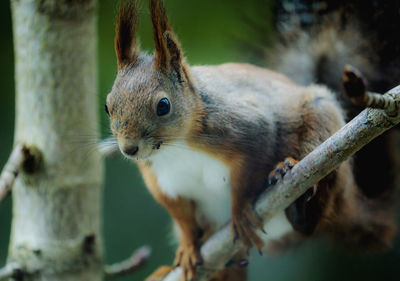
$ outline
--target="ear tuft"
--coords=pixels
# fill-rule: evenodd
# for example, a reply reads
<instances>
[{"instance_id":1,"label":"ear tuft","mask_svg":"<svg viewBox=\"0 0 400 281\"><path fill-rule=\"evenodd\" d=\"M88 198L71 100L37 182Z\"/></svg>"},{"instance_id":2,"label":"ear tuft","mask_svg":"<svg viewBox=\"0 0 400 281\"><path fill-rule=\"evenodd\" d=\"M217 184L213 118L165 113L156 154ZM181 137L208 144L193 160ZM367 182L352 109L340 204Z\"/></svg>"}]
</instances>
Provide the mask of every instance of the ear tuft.
<instances>
[{"instance_id":1,"label":"ear tuft","mask_svg":"<svg viewBox=\"0 0 400 281\"><path fill-rule=\"evenodd\" d=\"M115 43L115 49L117 58L118 68L119 69L126 65L135 63L138 57L138 48L135 44L135 40L138 24L138 6L136 0L121 0L119 7L119 11L116 22Z\"/></svg>"},{"instance_id":2,"label":"ear tuft","mask_svg":"<svg viewBox=\"0 0 400 281\"><path fill-rule=\"evenodd\" d=\"M171 28L168 22L167 15L166 17L165 7L162 1L158 0L150 0L149 2L151 17L153 28L153 32L155 48L155 53L156 65L160 68L166 69L168 65L168 51L165 40L164 35L165 31L170 30Z\"/></svg>"},{"instance_id":3,"label":"ear tuft","mask_svg":"<svg viewBox=\"0 0 400 281\"><path fill-rule=\"evenodd\" d=\"M162 0L150 0L149 3L152 23L153 25L153 30L155 49L155 63L157 68L167 73L168 74L172 72L177 76L179 82L183 82L183 53L181 49L181 46L174 33L168 21L165 10L165 7Z\"/></svg>"},{"instance_id":4,"label":"ear tuft","mask_svg":"<svg viewBox=\"0 0 400 281\"><path fill-rule=\"evenodd\" d=\"M180 44L175 35L170 31L166 31L164 35L168 51L169 51L169 62L170 70L174 72L176 74L177 78L180 83L183 82L182 71L183 55L182 53Z\"/></svg>"}]
</instances>

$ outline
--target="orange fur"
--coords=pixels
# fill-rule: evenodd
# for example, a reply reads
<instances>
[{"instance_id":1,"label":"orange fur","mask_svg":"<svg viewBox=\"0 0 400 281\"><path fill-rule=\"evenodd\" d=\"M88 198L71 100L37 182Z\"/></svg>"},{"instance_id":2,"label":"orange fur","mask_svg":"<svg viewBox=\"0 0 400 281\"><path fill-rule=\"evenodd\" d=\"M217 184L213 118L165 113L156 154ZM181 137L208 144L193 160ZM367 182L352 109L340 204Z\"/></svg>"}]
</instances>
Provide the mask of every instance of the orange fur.
<instances>
[{"instance_id":1,"label":"orange fur","mask_svg":"<svg viewBox=\"0 0 400 281\"><path fill-rule=\"evenodd\" d=\"M173 267L166 266L162 266L160 267L148 277L144 280L147 281L162 281L166 275L172 271L173 269Z\"/></svg>"}]
</instances>

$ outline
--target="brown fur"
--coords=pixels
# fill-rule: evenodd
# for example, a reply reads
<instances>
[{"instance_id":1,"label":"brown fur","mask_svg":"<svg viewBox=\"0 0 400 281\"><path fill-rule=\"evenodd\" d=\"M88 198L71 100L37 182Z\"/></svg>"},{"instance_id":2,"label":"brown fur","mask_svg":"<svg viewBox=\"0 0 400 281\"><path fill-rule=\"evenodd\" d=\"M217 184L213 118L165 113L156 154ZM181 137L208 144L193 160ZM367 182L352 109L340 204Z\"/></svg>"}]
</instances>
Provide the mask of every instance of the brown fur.
<instances>
[{"instance_id":1,"label":"brown fur","mask_svg":"<svg viewBox=\"0 0 400 281\"><path fill-rule=\"evenodd\" d=\"M247 279L247 266L241 266L237 264L242 260L246 259L247 255L245 251L241 251L234 256L230 262L232 264L228 266L223 270L216 274L210 281L242 281Z\"/></svg>"},{"instance_id":2,"label":"brown fur","mask_svg":"<svg viewBox=\"0 0 400 281\"><path fill-rule=\"evenodd\" d=\"M143 159L165 146L173 145L180 140L185 140L190 147L221 160L231 170L232 221L231 225L234 236L241 239L247 247L254 245L259 249L263 246L262 241L255 232L255 228L262 228L261 220L256 216L252 208L252 203L267 186L269 171L273 170L275 164L289 156L300 160L322 142L344 125L343 112L333 96L326 88L318 86L300 87L283 75L261 68L244 64L226 64L218 66L207 66L189 67L184 60L182 50L167 20L162 0L150 0L155 46L155 57L143 54L127 55L132 47L136 21L126 27L126 17L137 13L126 9L136 9L133 5L122 8L122 19L117 27L116 40L116 50L120 67L112 91L107 98L112 132L116 136L122 153L131 145L139 148L135 157ZM309 200L301 198L292 205L289 218L295 229L308 235L329 231L336 234L367 233L372 214L365 213L360 221L360 203L349 163L345 161L332 175L321 181ZM196 221L196 204L191 199L179 197L172 199L161 192L150 159L137 162L147 186L156 200L166 208L181 231L181 239L175 260L184 270L183 281L194 277L196 264L201 261L199 250L200 244L217 230ZM212 280L245 280L245 270L227 269ZM167 97L173 109L165 116L157 116L156 109L158 100ZM392 236L387 230L387 224L374 220L386 240ZM150 280L160 280L171 269L163 267ZM127 38L120 30L130 30Z\"/></svg>"},{"instance_id":3,"label":"brown fur","mask_svg":"<svg viewBox=\"0 0 400 281\"><path fill-rule=\"evenodd\" d=\"M118 69L120 69L127 64L133 64L138 56L137 50L138 50L136 46L134 46L134 41L137 30L138 24L138 9L136 1L123 0L123 4L122 2L119 9L119 14L116 23L116 28L115 47L117 59Z\"/></svg>"}]
</instances>

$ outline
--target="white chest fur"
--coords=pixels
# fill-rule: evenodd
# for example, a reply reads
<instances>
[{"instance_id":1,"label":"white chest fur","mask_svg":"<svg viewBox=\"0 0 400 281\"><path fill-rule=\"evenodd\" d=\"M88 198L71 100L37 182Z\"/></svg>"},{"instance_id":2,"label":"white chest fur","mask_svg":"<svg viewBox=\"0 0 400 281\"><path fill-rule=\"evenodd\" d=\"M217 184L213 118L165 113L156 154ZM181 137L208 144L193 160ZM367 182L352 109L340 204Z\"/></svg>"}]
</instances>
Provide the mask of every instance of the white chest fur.
<instances>
[{"instance_id":1,"label":"white chest fur","mask_svg":"<svg viewBox=\"0 0 400 281\"><path fill-rule=\"evenodd\" d=\"M152 168L156 175L160 187L164 193L173 198L180 196L186 198L194 200L198 211L197 216L200 224L203 219L209 224L211 223L215 228L219 228L229 220L231 215L231 198L230 169L222 162L201 152L191 149L186 143L182 142L171 146L163 147L158 153L151 157L152 164ZM284 213L280 212L266 224L265 228L269 234L265 237L265 241L278 239L283 235L293 230Z\"/></svg>"},{"instance_id":2,"label":"white chest fur","mask_svg":"<svg viewBox=\"0 0 400 281\"><path fill-rule=\"evenodd\" d=\"M204 219L218 228L229 220L231 211L230 178L230 168L220 161L201 152L191 149L186 143L182 142L173 145L162 147L158 153L151 157L152 164L152 168L156 175L160 187L164 193L173 198L180 196L186 198L194 200L198 211L198 218L200 221Z\"/></svg>"}]
</instances>

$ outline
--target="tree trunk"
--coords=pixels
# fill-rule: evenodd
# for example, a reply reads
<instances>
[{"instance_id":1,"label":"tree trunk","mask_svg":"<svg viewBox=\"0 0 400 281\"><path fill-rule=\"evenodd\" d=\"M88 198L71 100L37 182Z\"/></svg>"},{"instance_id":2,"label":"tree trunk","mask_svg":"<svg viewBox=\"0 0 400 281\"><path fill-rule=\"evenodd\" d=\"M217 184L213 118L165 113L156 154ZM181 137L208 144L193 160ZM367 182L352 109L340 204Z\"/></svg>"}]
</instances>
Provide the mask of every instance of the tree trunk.
<instances>
[{"instance_id":1,"label":"tree trunk","mask_svg":"<svg viewBox=\"0 0 400 281\"><path fill-rule=\"evenodd\" d=\"M37 280L78 281L103 280L102 243L100 227L101 204L102 162L97 151L85 152L71 139L90 134L97 139L98 133L96 63L96 0L12 0L12 9L16 67L16 118L15 143L23 143L40 151L42 155L40 168L34 173L24 173L19 176L13 189L13 217L8 260L9 264L17 263L24 280Z\"/></svg>"}]
</instances>

